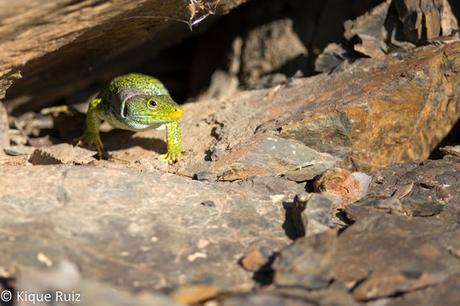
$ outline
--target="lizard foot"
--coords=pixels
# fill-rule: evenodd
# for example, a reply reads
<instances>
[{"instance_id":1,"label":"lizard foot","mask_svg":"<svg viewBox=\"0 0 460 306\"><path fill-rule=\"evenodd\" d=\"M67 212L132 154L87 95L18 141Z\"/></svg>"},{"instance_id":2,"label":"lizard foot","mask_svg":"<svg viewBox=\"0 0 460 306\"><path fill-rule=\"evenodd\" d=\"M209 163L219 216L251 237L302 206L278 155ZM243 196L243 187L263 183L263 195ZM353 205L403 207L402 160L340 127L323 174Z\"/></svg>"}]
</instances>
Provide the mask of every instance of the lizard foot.
<instances>
[{"instance_id":1,"label":"lizard foot","mask_svg":"<svg viewBox=\"0 0 460 306\"><path fill-rule=\"evenodd\" d=\"M168 162L169 163L173 163L177 162L179 158L182 154L179 150L178 152L172 151L173 152L168 151L167 153L160 155L160 159Z\"/></svg>"},{"instance_id":2,"label":"lizard foot","mask_svg":"<svg viewBox=\"0 0 460 306\"><path fill-rule=\"evenodd\" d=\"M91 135L93 134L84 133L82 136L77 139L76 145L78 146L89 145L93 145L96 147L98 154L98 158L100 159L104 158L105 154L104 148L101 140L99 136Z\"/></svg>"}]
</instances>

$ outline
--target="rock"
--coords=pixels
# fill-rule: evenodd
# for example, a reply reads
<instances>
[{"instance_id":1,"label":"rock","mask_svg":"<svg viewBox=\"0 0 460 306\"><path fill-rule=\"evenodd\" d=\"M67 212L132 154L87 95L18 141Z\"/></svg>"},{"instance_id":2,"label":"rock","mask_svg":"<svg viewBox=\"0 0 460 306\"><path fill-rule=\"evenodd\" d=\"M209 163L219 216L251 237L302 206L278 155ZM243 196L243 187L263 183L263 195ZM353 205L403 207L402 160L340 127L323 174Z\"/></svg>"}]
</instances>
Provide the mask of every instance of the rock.
<instances>
[{"instance_id":1,"label":"rock","mask_svg":"<svg viewBox=\"0 0 460 306\"><path fill-rule=\"evenodd\" d=\"M317 235L298 239L294 244L283 250L275 260L273 267L275 272L274 279L274 284L281 287L285 287L295 286L307 289L319 289L327 287L332 279L331 270L331 263L335 260L333 255L336 243L336 235L334 229Z\"/></svg>"},{"instance_id":2,"label":"rock","mask_svg":"<svg viewBox=\"0 0 460 306\"><path fill-rule=\"evenodd\" d=\"M460 159L451 155L447 155L443 160L429 161L422 164L395 165L373 175L381 178L377 181L373 182L370 187L370 194L368 198L357 203L352 207L347 208L347 212L353 220L357 214L366 214L370 212L362 209L377 208L389 213L419 217L424 217L438 215L451 203L455 203L458 197L457 194L460 188L456 182L456 169L460 169L459 165ZM398 177L398 181L394 182L394 177Z\"/></svg>"},{"instance_id":3,"label":"rock","mask_svg":"<svg viewBox=\"0 0 460 306\"><path fill-rule=\"evenodd\" d=\"M363 199L346 207L344 216L348 221L348 227L337 236L332 232L328 231L308 237L299 238L291 245L280 251L273 264L275 292L286 297L307 299L322 304L325 296L335 301L343 301L351 295L355 301L371 301L369 305L414 305L425 296L432 302L436 296L442 305L455 305L456 287L455 279L460 273L460 266L458 262L460 251L460 243L458 239L460 225L458 217L460 210L457 190L460 186L456 177L460 161L457 157L449 155L443 159L418 163L394 165L385 170L373 172L375 179L371 184L369 194ZM438 288L446 293L445 297L440 296L437 292ZM353 301L337 304L340 305L355 305ZM304 206L308 207L308 202L312 199L303 199ZM424 213L415 214L418 210ZM442 209L436 209L442 204ZM315 288L320 290L310 291Z\"/></svg>"},{"instance_id":4,"label":"rock","mask_svg":"<svg viewBox=\"0 0 460 306\"><path fill-rule=\"evenodd\" d=\"M327 288L328 284L327 279L335 279L334 283L349 285L352 290L353 298L360 301L376 299L401 293L411 292L436 285L457 274L459 270L458 259L449 254L454 249L459 248L456 237L458 230L450 231L459 225L454 213L450 212L438 219L430 218L413 219L402 216L394 216L381 213L372 213L359 219L339 236L329 236L328 242L324 241L326 233L296 240L294 244L281 251L273 266L275 273L274 284L279 287ZM297 293L283 290L284 295L299 295L315 300L315 293ZM325 296L329 291L332 296L347 293L346 289L332 291L328 288L320 295ZM311 241L319 241L313 249Z\"/></svg>"},{"instance_id":5,"label":"rock","mask_svg":"<svg viewBox=\"0 0 460 306\"><path fill-rule=\"evenodd\" d=\"M415 290L429 286L442 281L446 278L447 273L433 274L435 275L426 272L412 271L401 271L395 270L390 267L383 270L379 270L374 272L367 278L363 282L358 284L353 290L353 296L355 299L360 301L371 300L384 297L393 296L393 295Z\"/></svg>"},{"instance_id":6,"label":"rock","mask_svg":"<svg viewBox=\"0 0 460 306\"><path fill-rule=\"evenodd\" d=\"M295 228L297 237L312 236L328 230L333 226L332 222L334 207L337 204L338 200L335 196L326 194L311 194L308 198L296 196L293 202L293 207L290 211L293 224Z\"/></svg>"},{"instance_id":7,"label":"rock","mask_svg":"<svg viewBox=\"0 0 460 306\"><path fill-rule=\"evenodd\" d=\"M215 181L218 179L210 172L202 171L204 172L199 172L194 174L193 177L194 180L203 181L207 181L212 182L210 181Z\"/></svg>"},{"instance_id":8,"label":"rock","mask_svg":"<svg viewBox=\"0 0 460 306\"><path fill-rule=\"evenodd\" d=\"M435 145L441 138L427 140L422 134L425 127L430 126L432 117L423 119L418 128L406 125L417 111L408 110L412 107L425 107L417 103L415 96L425 91L417 83L431 82L421 70L411 68L410 59L406 58L404 63L410 76L406 79L394 80L386 79L402 66L397 67L387 61L388 66L369 70L369 79L371 74L387 84L379 89L386 88L382 91L377 90L370 92L372 85L366 80L366 86L355 86L361 81L348 79L346 75L350 76L355 69L351 67L346 72L334 74L337 76L341 75L341 84L347 84L345 91L338 93L334 90L324 101L324 107L331 102L335 105L336 112L324 111L324 113L310 104L305 104L305 118L300 120L293 120L285 126L281 125L281 137L298 139L313 148L322 152L328 152L336 156L350 156L356 166L362 169L381 167L392 162L426 158ZM436 131L444 135L449 131L456 119L451 117L439 120L447 125L445 130L438 125ZM414 64L424 62L422 54L430 49L424 49L412 58ZM442 70L441 66L431 66L436 62L430 61L429 70L439 76ZM397 105L402 105L398 100L405 96L408 108L397 110ZM388 105L385 109L392 113L381 116L378 108ZM388 133L388 127L398 125L398 129ZM353 106L347 102L352 100L360 104ZM407 150L399 151L407 144ZM402 138L415 142L410 144ZM392 87L392 92L383 93ZM441 111L436 111L436 115L444 113ZM364 109L363 105L367 105L371 108ZM366 72L359 75L365 78ZM322 104L317 98L315 103ZM446 97L440 97L446 103ZM388 148L385 143L392 143ZM335 83L330 79L329 85ZM442 81L442 86L448 84ZM404 135L413 135L408 138ZM343 103L344 107L339 107ZM377 127L382 124L382 128ZM380 141L386 139L384 143Z\"/></svg>"},{"instance_id":9,"label":"rock","mask_svg":"<svg viewBox=\"0 0 460 306\"><path fill-rule=\"evenodd\" d=\"M10 144L13 145L26 145L28 144L28 140L27 136L23 135L19 130L15 129L10 129L9 132Z\"/></svg>"},{"instance_id":10,"label":"rock","mask_svg":"<svg viewBox=\"0 0 460 306\"><path fill-rule=\"evenodd\" d=\"M53 120L51 117L42 115L43 114L38 114L31 112L27 112L19 117L14 119L13 123L15 128L20 131L22 135L26 136L30 136L37 137L45 132L53 128Z\"/></svg>"},{"instance_id":11,"label":"rock","mask_svg":"<svg viewBox=\"0 0 460 306\"><path fill-rule=\"evenodd\" d=\"M356 59L356 55L352 55L354 54L348 50L342 45L334 43L329 44L317 58L315 62L315 71L320 72L329 72L335 69L344 62L349 63L354 59Z\"/></svg>"},{"instance_id":12,"label":"rock","mask_svg":"<svg viewBox=\"0 0 460 306\"><path fill-rule=\"evenodd\" d=\"M265 189L255 186L251 190L243 188L237 184L200 182L175 175L129 170L79 166L51 166L1 167L0 187L0 201L4 213L0 219L0 226L3 230L0 239L6 242L0 246L6 270L12 267L22 268L32 266L39 267L48 266L44 262L56 263L63 259L70 259L80 268L82 277L102 281L131 290L170 288L187 284L202 284L213 287L240 290L252 288L253 283L251 276L238 265L238 261L249 246L266 247L272 250L278 250L287 244L288 240L282 227L284 216L281 199L270 198ZM42 253L49 260L39 261L34 254ZM212 201L215 205L201 205L205 201Z\"/></svg>"},{"instance_id":13,"label":"rock","mask_svg":"<svg viewBox=\"0 0 460 306\"><path fill-rule=\"evenodd\" d=\"M387 300L385 304L387 306L403 306L418 305L423 306L440 305L453 306L457 305L460 298L460 274L455 274L440 284L434 287L416 291L405 294L401 297L396 298Z\"/></svg>"},{"instance_id":14,"label":"rock","mask_svg":"<svg viewBox=\"0 0 460 306\"><path fill-rule=\"evenodd\" d=\"M124 305L143 306L151 305L166 306L179 306L175 302L166 296L159 293L141 293L136 296L115 288L96 282L81 279L78 271L75 265L67 261L63 261L53 269L44 271L28 268L22 271L15 286L12 296L19 306L43 305L47 304L45 300L44 304L40 301L44 298L48 299L51 304L62 305L70 303L87 306L95 305L106 306L120 306Z\"/></svg>"},{"instance_id":15,"label":"rock","mask_svg":"<svg viewBox=\"0 0 460 306\"><path fill-rule=\"evenodd\" d=\"M297 181L306 181L321 173L334 165L337 160L328 154L324 154L311 149L297 141L284 139L277 137L263 137L256 140L251 144L224 156L212 165L212 171L216 173L222 173L219 177L220 180L229 181L239 180L254 176L265 176L282 175L289 179Z\"/></svg>"},{"instance_id":16,"label":"rock","mask_svg":"<svg viewBox=\"0 0 460 306\"><path fill-rule=\"evenodd\" d=\"M442 2L428 1L422 3L420 2L409 0L396 0L394 4L399 16L400 21L402 22L404 35L409 41L420 44L425 39L432 39L441 35L441 18Z\"/></svg>"},{"instance_id":17,"label":"rock","mask_svg":"<svg viewBox=\"0 0 460 306\"><path fill-rule=\"evenodd\" d=\"M399 199L391 197L392 198L385 199L367 198L354 204L349 205L344 209L348 217L353 220L356 220L372 213L374 209L382 210L383 212L391 214L399 214L403 216L404 212L402 204Z\"/></svg>"},{"instance_id":18,"label":"rock","mask_svg":"<svg viewBox=\"0 0 460 306\"><path fill-rule=\"evenodd\" d=\"M237 182L237 184L248 191L256 189L261 191L261 194L263 194L274 201L280 200L287 201L294 198L295 195L305 193L305 187L303 184L299 184L281 177L273 177L268 176L264 177L251 177L246 179L242 181Z\"/></svg>"},{"instance_id":19,"label":"rock","mask_svg":"<svg viewBox=\"0 0 460 306\"><path fill-rule=\"evenodd\" d=\"M59 140L54 137L49 135L46 135L42 137L30 138L28 140L28 144L29 144L33 147L39 148L42 147L49 147L55 144L57 144L61 143Z\"/></svg>"},{"instance_id":20,"label":"rock","mask_svg":"<svg viewBox=\"0 0 460 306\"><path fill-rule=\"evenodd\" d=\"M372 9L372 10L352 21L348 21L344 23L345 30L344 37L349 41L358 36L360 43L353 46L354 50L370 57L379 58L383 58L388 51L388 48L385 42L387 38L387 32L385 28L385 21L386 23L389 8L392 2L391 0L387 0Z\"/></svg>"},{"instance_id":21,"label":"rock","mask_svg":"<svg viewBox=\"0 0 460 306\"><path fill-rule=\"evenodd\" d=\"M287 299L299 300L312 303L315 305L326 305L349 306L359 306L360 304L356 301L353 298L350 294L348 289L343 284L336 282L332 282L327 288L323 288L319 290L306 290L302 288L296 287L286 287L280 288L278 287L274 288L273 293L281 296Z\"/></svg>"},{"instance_id":22,"label":"rock","mask_svg":"<svg viewBox=\"0 0 460 306\"><path fill-rule=\"evenodd\" d=\"M172 299L178 303L181 304L191 305L195 305L199 303L216 297L221 291L221 290L217 288L204 285L189 285L187 286L180 287L173 292L171 294Z\"/></svg>"},{"instance_id":23,"label":"rock","mask_svg":"<svg viewBox=\"0 0 460 306\"><path fill-rule=\"evenodd\" d=\"M220 70L218 70L212 75L210 83L208 88L205 92L200 95L199 100L203 100L215 98L218 99L222 99L227 98L236 92L238 88L239 82L238 78L234 75L225 72Z\"/></svg>"},{"instance_id":24,"label":"rock","mask_svg":"<svg viewBox=\"0 0 460 306\"><path fill-rule=\"evenodd\" d=\"M458 229L450 230L458 227L458 221L454 217L456 213L448 212L436 218L411 218L380 213L373 213L359 219L339 236L332 266L332 274L336 281L353 284L358 281L369 280L369 286L358 294L360 298L369 295L390 295L394 292L415 290L419 285L423 287L437 282L460 271L458 260L451 255L448 250L455 242ZM385 275L390 266L393 271L399 271ZM377 272L373 277L370 272ZM372 285L377 288L371 290ZM388 281L383 280L388 277Z\"/></svg>"},{"instance_id":25,"label":"rock","mask_svg":"<svg viewBox=\"0 0 460 306\"><path fill-rule=\"evenodd\" d=\"M93 156L96 154L94 152L77 146L73 146L69 144L61 143L63 144L53 145L53 146L35 149L29 159L29 162L34 165L40 165L63 164L69 164L80 165L87 164L95 160Z\"/></svg>"},{"instance_id":26,"label":"rock","mask_svg":"<svg viewBox=\"0 0 460 306\"><path fill-rule=\"evenodd\" d=\"M425 159L451 129L460 115L458 86L454 85L459 82L460 43L454 43L438 48L432 46L418 49L402 54L387 55L381 62L362 59L340 72L299 79L295 82L270 89L241 92L225 100L209 100L186 105L183 122L184 130L184 147L190 151L179 165L179 173L189 176L201 171L216 172L222 179L235 180L256 175L271 175L279 173L298 181L320 174L324 169L308 173L311 167L293 168L294 172L286 172L287 168L272 158L283 148L283 163L300 166L306 161L294 156L288 149L291 143L304 152L328 153L341 162L336 165L343 168L350 167L366 172L395 163ZM260 154L260 148L270 149L275 139L280 139L288 145L269 153ZM219 153L216 161L205 160L210 148ZM261 163L255 168L249 167L247 160ZM217 128L220 132L217 138L214 132ZM200 135L199 139L186 135ZM296 177L303 171L308 171L303 175Z\"/></svg>"},{"instance_id":27,"label":"rock","mask_svg":"<svg viewBox=\"0 0 460 306\"><path fill-rule=\"evenodd\" d=\"M350 204L359 200L367 194L372 178L364 173L358 172L351 172L347 170L339 168L331 168L320 176L315 182L315 189L321 192L331 193L332 194L339 198L338 202L334 208L343 208Z\"/></svg>"},{"instance_id":28,"label":"rock","mask_svg":"<svg viewBox=\"0 0 460 306\"><path fill-rule=\"evenodd\" d=\"M372 176L381 178L377 181L372 183L370 187L369 197L372 197L385 199L398 194L403 191L404 197L400 198L402 208L406 214L415 216L432 215L438 214L441 210L449 207L460 201L460 184L457 183L460 176L456 173L460 170L460 159L451 155L447 155L441 160L431 160L421 163L414 163L391 166L384 170L376 172Z\"/></svg>"},{"instance_id":29,"label":"rock","mask_svg":"<svg viewBox=\"0 0 460 306\"><path fill-rule=\"evenodd\" d=\"M272 261L274 253L266 248L260 249L255 247L251 247L243 256L240 261L241 266L246 270L252 272L258 272L266 266Z\"/></svg>"},{"instance_id":30,"label":"rock","mask_svg":"<svg viewBox=\"0 0 460 306\"><path fill-rule=\"evenodd\" d=\"M458 11L458 4L452 3L452 4L447 1L443 1L445 2L442 2L441 17L441 21L442 35L445 36L456 34L454 33L457 32L459 28L459 22L456 17L454 13L457 8ZM458 39L458 34L457 37Z\"/></svg>"},{"instance_id":31,"label":"rock","mask_svg":"<svg viewBox=\"0 0 460 306\"><path fill-rule=\"evenodd\" d=\"M446 154L457 156L455 157L460 157L460 145L455 145L457 146L447 146L440 148L440 150L443 154L448 155Z\"/></svg>"},{"instance_id":32,"label":"rock","mask_svg":"<svg viewBox=\"0 0 460 306\"><path fill-rule=\"evenodd\" d=\"M28 155L32 154L35 150L36 149L30 146L20 145L17 145L13 146L5 147L3 151L8 155L13 156Z\"/></svg>"},{"instance_id":33,"label":"rock","mask_svg":"<svg viewBox=\"0 0 460 306\"><path fill-rule=\"evenodd\" d=\"M273 74L269 74L260 78L256 84L255 87L256 89L260 89L276 87L276 86L285 84L288 82L288 78L283 74L279 73L275 73Z\"/></svg>"},{"instance_id":34,"label":"rock","mask_svg":"<svg viewBox=\"0 0 460 306\"><path fill-rule=\"evenodd\" d=\"M275 72L290 62L292 67L298 67L307 66L307 57L308 53L307 49L297 34L296 34L293 20L286 18L272 21L250 30L244 42L241 71L244 83L249 86L255 86L260 77L266 74ZM291 63L296 60L296 64ZM289 48L285 48L288 44ZM295 70L290 73L295 73Z\"/></svg>"}]
</instances>

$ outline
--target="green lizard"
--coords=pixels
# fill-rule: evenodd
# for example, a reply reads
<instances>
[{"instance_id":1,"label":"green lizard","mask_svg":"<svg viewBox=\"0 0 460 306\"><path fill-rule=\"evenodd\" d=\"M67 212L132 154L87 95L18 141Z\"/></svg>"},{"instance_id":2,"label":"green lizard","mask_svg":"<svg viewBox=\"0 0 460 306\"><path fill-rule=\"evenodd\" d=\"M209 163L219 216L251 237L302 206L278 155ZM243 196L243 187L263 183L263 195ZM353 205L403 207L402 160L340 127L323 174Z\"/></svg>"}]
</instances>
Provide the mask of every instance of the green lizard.
<instances>
[{"instance_id":1,"label":"green lizard","mask_svg":"<svg viewBox=\"0 0 460 306\"><path fill-rule=\"evenodd\" d=\"M105 89L101 91L98 95L90 101L86 117L86 128L84 134L80 139L79 143L94 144L97 149L99 157L103 156L104 149L99 134L99 127L102 120L106 121L111 125L116 128L135 131L140 131L157 128L163 125L166 125L167 135L167 153L160 157L165 160L175 163L182 153L181 144L181 129L179 121L183 113L182 109L170 96L168 91L162 83L157 79L151 76L133 73L114 78Z\"/></svg>"}]
</instances>

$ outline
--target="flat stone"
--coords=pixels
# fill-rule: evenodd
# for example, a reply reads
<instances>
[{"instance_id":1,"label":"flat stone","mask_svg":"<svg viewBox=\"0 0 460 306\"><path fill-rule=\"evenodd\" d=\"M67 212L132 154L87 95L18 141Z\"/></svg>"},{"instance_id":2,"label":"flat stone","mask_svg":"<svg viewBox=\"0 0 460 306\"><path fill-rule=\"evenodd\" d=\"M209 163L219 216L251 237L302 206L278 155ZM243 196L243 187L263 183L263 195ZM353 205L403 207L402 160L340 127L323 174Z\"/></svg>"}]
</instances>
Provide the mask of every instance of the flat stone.
<instances>
[{"instance_id":1,"label":"flat stone","mask_svg":"<svg viewBox=\"0 0 460 306\"><path fill-rule=\"evenodd\" d=\"M429 160L422 163L413 163L391 166L384 170L373 173L373 177L379 178L370 185L369 197L384 199L398 197L401 204L401 208L409 215L418 216L425 216L436 215L443 209L450 206L455 206L460 200L460 158L450 155L446 155L442 160Z\"/></svg>"},{"instance_id":2,"label":"flat stone","mask_svg":"<svg viewBox=\"0 0 460 306\"><path fill-rule=\"evenodd\" d=\"M407 293L402 297L386 300L384 306L410 306L414 305L423 306L439 305L454 306L458 305L458 301L460 300L460 274L455 274L450 277L439 285L427 288L428 289Z\"/></svg>"},{"instance_id":3,"label":"flat stone","mask_svg":"<svg viewBox=\"0 0 460 306\"><path fill-rule=\"evenodd\" d=\"M212 171L222 173L219 177L220 180L226 180L230 181L242 179L253 176L264 176L283 175L289 178L295 176L295 180L300 181L305 181L312 178L330 168L334 165L337 159L326 153L321 153L310 148L297 141L275 137L263 137L256 140L252 143L242 148L224 156L211 166Z\"/></svg>"},{"instance_id":4,"label":"flat stone","mask_svg":"<svg viewBox=\"0 0 460 306\"><path fill-rule=\"evenodd\" d=\"M384 297L392 296L396 294L415 290L429 286L442 281L447 277L447 273L431 274L426 272L412 271L399 271L390 267L384 270L379 270L374 272L367 278L363 282L358 284L353 290L353 297L357 300L362 301L371 300Z\"/></svg>"},{"instance_id":5,"label":"flat stone","mask_svg":"<svg viewBox=\"0 0 460 306\"><path fill-rule=\"evenodd\" d=\"M339 236L332 270L335 279L340 282L351 283L366 279L375 271L385 271L390 267L402 273L413 272L417 275L427 273L431 279L438 275L450 275L460 271L458 260L451 255L449 250L456 240L455 236L459 234L458 223L453 212L445 212L437 218L409 218L405 216L390 215L385 213L373 213L358 220ZM405 286L409 282L418 278L407 279L405 276Z\"/></svg>"},{"instance_id":6,"label":"flat stone","mask_svg":"<svg viewBox=\"0 0 460 306\"><path fill-rule=\"evenodd\" d=\"M310 236L318 234L326 231L333 227L332 218L333 220L334 207L338 200L334 195L326 194L320 194L316 193L308 196L296 196L292 204L292 209L289 210L293 225L296 231L297 237Z\"/></svg>"},{"instance_id":7,"label":"flat stone","mask_svg":"<svg viewBox=\"0 0 460 306\"><path fill-rule=\"evenodd\" d=\"M13 146L9 146L3 149L3 150L7 155L14 156L28 155L32 154L35 150L35 148L30 146L20 145L17 145Z\"/></svg>"},{"instance_id":8,"label":"flat stone","mask_svg":"<svg viewBox=\"0 0 460 306\"><path fill-rule=\"evenodd\" d=\"M249 246L266 247L275 251L286 245L288 240L282 226L284 214L280 197L273 197L260 187L246 188L233 183L209 183L196 181L175 175L161 173L79 166L52 166L1 167L0 187L0 201L4 213L0 216L1 238L4 243L0 247L3 257L3 266L22 268L26 266L44 267L66 258L77 264L83 277L105 282L133 290L166 288L193 283L221 288L250 289L253 284L252 277L237 264ZM39 253L42 260L36 259Z\"/></svg>"},{"instance_id":9,"label":"flat stone","mask_svg":"<svg viewBox=\"0 0 460 306\"><path fill-rule=\"evenodd\" d=\"M280 287L288 287L292 286L301 287L307 289L317 289L326 288L329 284L332 278L331 269L331 264L333 260L333 254L335 250L336 240L334 229L330 231L308 237L301 238L295 241L296 242L283 250L275 260L273 267L275 272L274 279L274 284Z\"/></svg>"},{"instance_id":10,"label":"flat stone","mask_svg":"<svg viewBox=\"0 0 460 306\"><path fill-rule=\"evenodd\" d=\"M220 293L221 293L221 289L205 285L187 285L178 288L171 293L172 299L178 303L188 305L194 305L201 302L208 300L215 297Z\"/></svg>"},{"instance_id":11,"label":"flat stone","mask_svg":"<svg viewBox=\"0 0 460 306\"><path fill-rule=\"evenodd\" d=\"M380 61L362 59L348 66L339 72L298 79L294 82L269 89L239 92L224 100L210 100L184 105L184 116L182 122L184 129L184 146L189 152L178 164L178 173L189 176L204 171L217 173L224 180L236 180L251 176L283 175L296 181L308 180L326 169L315 169L315 164L309 165L308 159L316 155L327 153L340 162L336 165L345 168L351 167L364 172L385 167L391 164L427 159L432 151L449 132L457 121L460 113L458 105L460 94L456 86L460 81L460 43L452 43L439 48L432 46L414 49L403 54L387 55ZM303 157L294 156L291 143L297 148L295 152ZM275 139L283 143L283 147L276 146ZM270 151L274 144L276 149ZM316 171L308 173L311 168Z\"/></svg>"}]
</instances>

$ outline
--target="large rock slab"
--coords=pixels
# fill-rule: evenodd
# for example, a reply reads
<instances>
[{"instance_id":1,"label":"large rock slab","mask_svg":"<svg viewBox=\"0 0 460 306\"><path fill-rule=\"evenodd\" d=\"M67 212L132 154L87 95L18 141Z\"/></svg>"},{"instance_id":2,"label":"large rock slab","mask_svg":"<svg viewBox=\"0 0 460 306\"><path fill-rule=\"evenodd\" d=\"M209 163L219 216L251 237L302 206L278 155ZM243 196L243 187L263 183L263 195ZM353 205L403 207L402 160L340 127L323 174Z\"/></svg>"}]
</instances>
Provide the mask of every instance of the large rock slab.
<instances>
[{"instance_id":1,"label":"large rock slab","mask_svg":"<svg viewBox=\"0 0 460 306\"><path fill-rule=\"evenodd\" d=\"M311 149L340 158L343 164L366 170L381 168L393 163L425 159L435 147L451 129L460 116L460 93L458 85L460 81L460 42L439 47L424 47L405 54L390 54L380 62L369 60L358 61L341 72L302 79L294 79L287 83L270 89L242 92L223 100L211 100L185 105L184 126L184 145L190 152L178 166L179 172L186 173L211 169L219 175L230 168L254 153L250 148L258 148L254 143L261 135L298 141ZM240 159L233 158L236 153ZM239 167L239 173L245 172Z\"/></svg>"},{"instance_id":2,"label":"large rock slab","mask_svg":"<svg viewBox=\"0 0 460 306\"><path fill-rule=\"evenodd\" d=\"M278 249L287 244L288 240L283 229L284 213L282 206L283 194L267 192L263 184L254 184L249 187L227 183L205 183L169 174L92 167L52 166L12 167L5 166L0 169L0 205L3 212L0 218L2 265L6 270L31 266L41 267L52 266L65 258L77 264L83 276L132 289L159 289L189 283L202 283L224 288L249 289L252 285L251 275L238 266L238 261L249 246L263 246Z\"/></svg>"},{"instance_id":3,"label":"large rock slab","mask_svg":"<svg viewBox=\"0 0 460 306\"><path fill-rule=\"evenodd\" d=\"M17 78L25 77L14 84L9 91L8 109L32 109L37 110L59 97L64 96L95 82L123 72L168 46L179 41L187 35L192 34L188 27L194 22L211 13L224 14L246 0L210 0L188 1L179 0L167 1L155 0L151 1L143 0L86 0L82 1L64 0L50 2L45 5L39 0L18 0L14 4L3 2L0 6L0 17L3 21L0 27L0 100L5 96L5 92ZM144 53L128 53L132 49L142 45ZM122 62L119 57L126 54ZM112 65L116 60L118 65Z\"/></svg>"}]
</instances>

